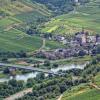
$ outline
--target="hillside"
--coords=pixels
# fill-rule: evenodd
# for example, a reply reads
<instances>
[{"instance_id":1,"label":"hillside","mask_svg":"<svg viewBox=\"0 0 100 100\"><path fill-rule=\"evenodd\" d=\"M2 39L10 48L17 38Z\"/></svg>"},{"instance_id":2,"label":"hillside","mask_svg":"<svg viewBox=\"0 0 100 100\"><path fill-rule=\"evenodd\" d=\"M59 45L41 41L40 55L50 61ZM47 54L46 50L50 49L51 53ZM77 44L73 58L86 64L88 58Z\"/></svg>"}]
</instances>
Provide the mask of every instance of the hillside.
<instances>
[{"instance_id":1,"label":"hillside","mask_svg":"<svg viewBox=\"0 0 100 100\"><path fill-rule=\"evenodd\" d=\"M82 85L84 86L81 85L77 87L75 87L70 91L65 92L61 100L99 100L100 99L100 95L98 94L100 94L100 90L96 89L92 88L94 89L90 89L88 86Z\"/></svg>"},{"instance_id":2,"label":"hillside","mask_svg":"<svg viewBox=\"0 0 100 100\"><path fill-rule=\"evenodd\" d=\"M72 89L68 91L66 91L63 95L62 99L60 100L99 100L100 98L100 94L99 96L100 92L100 71L97 75L96 73L96 76L92 79L93 81L92 85L91 83L86 84L82 84L78 86L72 87Z\"/></svg>"},{"instance_id":3,"label":"hillside","mask_svg":"<svg viewBox=\"0 0 100 100\"><path fill-rule=\"evenodd\" d=\"M37 20L45 19L51 16L51 11L47 9L44 5L35 2L31 2L31 0L0 0L0 51L17 51L17 52L22 50L27 51L31 51L38 50L43 45L42 38L37 36L30 36L25 33L27 27L30 27L30 25L35 25L41 23L40 21L38 22ZM57 44L59 43L48 42L47 40L47 47L52 48L60 46Z\"/></svg>"},{"instance_id":4,"label":"hillside","mask_svg":"<svg viewBox=\"0 0 100 100\"><path fill-rule=\"evenodd\" d=\"M41 14L42 15L49 16L50 14L50 12L44 5L36 3L37 2L31 2L31 0L0 0L0 11L1 11L9 15L14 15L23 13L28 12L32 12L33 11Z\"/></svg>"},{"instance_id":5,"label":"hillside","mask_svg":"<svg viewBox=\"0 0 100 100\"><path fill-rule=\"evenodd\" d=\"M52 20L48 22L41 26L41 28L40 28L42 32L50 32L58 34L71 34L81 30L83 26L85 29L86 30L94 34L95 33L99 33L100 31L100 7L99 8L100 4L100 1L98 0L90 0L92 1L83 5L79 5L74 8L74 11L70 12L70 13L59 16L56 17L51 19Z\"/></svg>"}]
</instances>

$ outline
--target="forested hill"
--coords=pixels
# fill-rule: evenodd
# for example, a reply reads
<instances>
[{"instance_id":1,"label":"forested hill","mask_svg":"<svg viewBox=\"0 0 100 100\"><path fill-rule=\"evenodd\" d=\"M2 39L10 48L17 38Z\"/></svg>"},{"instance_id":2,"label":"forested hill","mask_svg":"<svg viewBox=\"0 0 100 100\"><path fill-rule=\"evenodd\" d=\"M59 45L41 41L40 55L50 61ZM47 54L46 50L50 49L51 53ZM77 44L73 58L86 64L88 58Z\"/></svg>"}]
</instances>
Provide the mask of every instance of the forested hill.
<instances>
[{"instance_id":1,"label":"forested hill","mask_svg":"<svg viewBox=\"0 0 100 100\"><path fill-rule=\"evenodd\" d=\"M91 0L33 0L31 1L35 1L39 3L45 4L49 9L53 11L57 14L68 13L70 11L74 10L74 6L78 3L83 4L88 2Z\"/></svg>"}]
</instances>

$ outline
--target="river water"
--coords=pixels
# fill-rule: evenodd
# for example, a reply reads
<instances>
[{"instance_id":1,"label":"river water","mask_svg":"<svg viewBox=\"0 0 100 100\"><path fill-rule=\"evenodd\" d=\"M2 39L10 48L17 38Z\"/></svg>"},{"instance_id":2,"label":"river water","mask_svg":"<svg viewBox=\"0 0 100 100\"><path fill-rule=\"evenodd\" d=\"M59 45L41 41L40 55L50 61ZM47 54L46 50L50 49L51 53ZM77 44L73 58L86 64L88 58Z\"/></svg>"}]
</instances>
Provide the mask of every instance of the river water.
<instances>
[{"instance_id":1,"label":"river water","mask_svg":"<svg viewBox=\"0 0 100 100\"><path fill-rule=\"evenodd\" d=\"M83 64L69 64L57 67L58 68L53 68L50 70L56 73L60 70L64 70L62 71L66 70L75 69L73 68L80 69L84 69L84 67L85 67L87 63ZM32 72L30 73L18 75L15 76L16 81L17 80L21 80L26 81L30 78L32 78L36 77L36 75L40 72ZM0 78L0 82L3 82L8 81L14 78L11 76L6 77L8 78ZM45 74L46 76L48 75L46 74Z\"/></svg>"}]
</instances>

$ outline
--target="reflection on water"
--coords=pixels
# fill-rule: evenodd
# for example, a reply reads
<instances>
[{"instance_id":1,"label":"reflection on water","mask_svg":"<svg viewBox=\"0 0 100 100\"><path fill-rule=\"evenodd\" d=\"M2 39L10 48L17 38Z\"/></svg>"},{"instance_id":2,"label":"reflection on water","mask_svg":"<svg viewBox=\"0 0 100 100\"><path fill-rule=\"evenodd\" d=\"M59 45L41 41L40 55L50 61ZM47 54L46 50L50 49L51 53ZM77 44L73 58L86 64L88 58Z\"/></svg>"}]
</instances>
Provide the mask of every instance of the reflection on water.
<instances>
[{"instance_id":1,"label":"reflection on water","mask_svg":"<svg viewBox=\"0 0 100 100\"><path fill-rule=\"evenodd\" d=\"M31 72L31 73L20 75L16 75L15 78L17 80L21 80L26 81L30 78L32 78L37 77L35 76L39 73L37 72ZM14 78L11 76L7 77L9 78L2 78L1 77L0 82L2 82L8 81Z\"/></svg>"},{"instance_id":2,"label":"reflection on water","mask_svg":"<svg viewBox=\"0 0 100 100\"><path fill-rule=\"evenodd\" d=\"M58 70L64 70L62 71L66 70L75 69L73 68L80 69L84 69L84 67L85 67L87 63L79 65L77 64L73 64L61 66L57 68L52 68L51 71L56 72L60 71Z\"/></svg>"},{"instance_id":3,"label":"reflection on water","mask_svg":"<svg viewBox=\"0 0 100 100\"><path fill-rule=\"evenodd\" d=\"M80 69L84 69L84 68L88 62L84 64L79 64L81 65L77 64L72 64L68 65L70 64L66 65L60 66L57 68L52 68L51 71L55 72L55 73L59 71L60 70L64 70L62 71L67 70L74 69L75 68ZM40 72L31 72L31 73L19 75L16 75L15 78L17 80L21 80L26 81L30 78L32 78L36 77L36 75ZM14 78L11 76L7 77L9 78L0 78L0 82L3 82L8 81ZM48 76L48 74L45 74L45 76Z\"/></svg>"}]
</instances>

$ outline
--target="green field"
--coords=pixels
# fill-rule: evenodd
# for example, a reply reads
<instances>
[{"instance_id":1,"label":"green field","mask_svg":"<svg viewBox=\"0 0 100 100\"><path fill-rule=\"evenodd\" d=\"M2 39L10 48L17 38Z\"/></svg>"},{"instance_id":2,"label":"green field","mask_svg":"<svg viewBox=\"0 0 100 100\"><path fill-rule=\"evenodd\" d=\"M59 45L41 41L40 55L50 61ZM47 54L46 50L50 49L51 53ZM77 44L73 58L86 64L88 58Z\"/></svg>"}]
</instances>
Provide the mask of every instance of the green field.
<instances>
[{"instance_id":1,"label":"green field","mask_svg":"<svg viewBox=\"0 0 100 100\"><path fill-rule=\"evenodd\" d=\"M56 41L51 41L47 40L46 43L46 48L49 49L54 49L66 47L66 46L63 45L63 44Z\"/></svg>"},{"instance_id":2,"label":"green field","mask_svg":"<svg viewBox=\"0 0 100 100\"><path fill-rule=\"evenodd\" d=\"M42 39L38 37L34 36L32 37L16 29L13 29L9 30L10 31L0 33L0 48L1 50L10 51L18 51L22 50L27 51L32 51L38 49L42 46Z\"/></svg>"},{"instance_id":3,"label":"green field","mask_svg":"<svg viewBox=\"0 0 100 100\"><path fill-rule=\"evenodd\" d=\"M96 84L96 85L100 86L100 73L98 73L94 79L94 81Z\"/></svg>"},{"instance_id":4,"label":"green field","mask_svg":"<svg viewBox=\"0 0 100 100\"><path fill-rule=\"evenodd\" d=\"M62 99L60 100L100 100L100 90L95 89L91 89L86 86L80 86L82 85L79 86L74 88L70 91L65 92Z\"/></svg>"},{"instance_id":5,"label":"green field","mask_svg":"<svg viewBox=\"0 0 100 100\"><path fill-rule=\"evenodd\" d=\"M19 50L28 51L33 51L37 50L42 47L43 42L42 38L37 36L30 36L23 32L19 30L18 29L20 28L24 28L24 30L25 30L27 26L26 23L30 22L29 23L35 24L38 22L36 22L38 18L44 18L44 19L50 16L51 16L51 11L47 9L44 5L36 3L37 2L33 2L30 0L23 0L19 1L19 0L12 2L9 1L11 0L0 0L0 14L1 16L7 14L5 17L1 17L0 20L0 50L3 51L21 51ZM53 49L54 49L58 47L62 47L63 46L58 44L60 43L49 41L47 39L46 44L46 48ZM13 27L17 26L19 28L17 29L15 28Z\"/></svg>"},{"instance_id":6,"label":"green field","mask_svg":"<svg viewBox=\"0 0 100 100\"><path fill-rule=\"evenodd\" d=\"M71 34L79 31L84 27L86 31L90 31L89 32L94 34L96 33L100 33L100 6L99 8L100 1L96 0L92 0L91 2L85 5L77 6L75 11L68 13L70 14L66 14L59 16L58 16L52 19L48 22L44 24L46 25L41 26L41 28L40 28L42 32L50 32L58 34Z\"/></svg>"}]
</instances>

